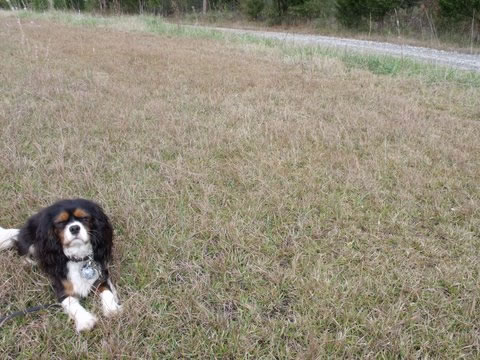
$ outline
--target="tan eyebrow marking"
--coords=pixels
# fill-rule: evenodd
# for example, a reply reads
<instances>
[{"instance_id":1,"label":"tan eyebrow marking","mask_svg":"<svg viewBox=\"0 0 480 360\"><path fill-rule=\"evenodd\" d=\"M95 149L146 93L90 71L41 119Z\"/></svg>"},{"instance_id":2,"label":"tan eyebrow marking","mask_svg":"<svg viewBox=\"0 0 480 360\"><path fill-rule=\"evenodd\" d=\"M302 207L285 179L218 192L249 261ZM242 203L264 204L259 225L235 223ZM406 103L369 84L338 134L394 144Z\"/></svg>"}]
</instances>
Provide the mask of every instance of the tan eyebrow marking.
<instances>
[{"instance_id":1,"label":"tan eyebrow marking","mask_svg":"<svg viewBox=\"0 0 480 360\"><path fill-rule=\"evenodd\" d=\"M77 208L73 213L74 216L78 218L88 217L86 216L90 215L85 211L83 209Z\"/></svg>"},{"instance_id":2,"label":"tan eyebrow marking","mask_svg":"<svg viewBox=\"0 0 480 360\"><path fill-rule=\"evenodd\" d=\"M66 211L62 211L54 220L55 223L59 223L65 221L67 221L69 217L68 213Z\"/></svg>"}]
</instances>

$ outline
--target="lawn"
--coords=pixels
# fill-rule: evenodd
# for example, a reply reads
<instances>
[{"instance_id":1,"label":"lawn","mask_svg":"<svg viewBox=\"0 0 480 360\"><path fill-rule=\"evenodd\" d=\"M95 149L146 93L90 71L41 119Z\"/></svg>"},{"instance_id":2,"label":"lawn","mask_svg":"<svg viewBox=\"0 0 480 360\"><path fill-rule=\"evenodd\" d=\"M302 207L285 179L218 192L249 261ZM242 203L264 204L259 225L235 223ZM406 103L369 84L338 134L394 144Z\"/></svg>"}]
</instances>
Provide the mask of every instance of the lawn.
<instances>
[{"instance_id":1,"label":"lawn","mask_svg":"<svg viewBox=\"0 0 480 360\"><path fill-rule=\"evenodd\" d=\"M99 202L111 217L115 230L114 280L125 309L119 318L101 320L94 331L78 335L65 314L53 309L10 321L0 328L0 359L136 358L264 358L477 358L480 354L479 256L480 234L480 88L473 74L407 64L411 72L380 72L319 52L310 53L271 44L177 31L152 30L152 22L123 19L70 21L74 15L64 17L1 13L0 28L0 226L19 227L30 214L60 198L85 197ZM0 315L55 300L48 281L39 270L26 265L12 252L0 252ZM92 296L85 300L85 306L100 316L99 300Z\"/></svg>"}]
</instances>

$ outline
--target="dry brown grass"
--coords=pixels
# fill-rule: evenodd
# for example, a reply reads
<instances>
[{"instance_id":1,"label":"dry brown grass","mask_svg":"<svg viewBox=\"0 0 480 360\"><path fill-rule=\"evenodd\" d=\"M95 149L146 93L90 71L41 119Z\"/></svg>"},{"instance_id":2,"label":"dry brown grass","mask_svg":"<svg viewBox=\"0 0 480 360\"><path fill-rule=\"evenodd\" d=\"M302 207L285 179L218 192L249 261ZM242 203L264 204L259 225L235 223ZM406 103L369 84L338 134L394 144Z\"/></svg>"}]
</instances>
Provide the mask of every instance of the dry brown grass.
<instances>
[{"instance_id":1,"label":"dry brown grass","mask_svg":"<svg viewBox=\"0 0 480 360\"><path fill-rule=\"evenodd\" d=\"M0 225L7 227L19 226L33 212L59 198L81 196L99 201L111 216L116 230L115 278L126 310L120 318L101 322L93 332L77 336L63 313L40 313L7 323L0 331L0 358L246 358L285 358L360 357L364 358L473 357L479 356L478 273L480 174L480 90L450 83L430 85L416 78L393 78L345 68L341 61L329 58L287 59L276 50L218 41L65 26L51 22L0 18ZM54 300L46 278L36 270L25 266L12 252L0 253L0 314ZM85 306L98 310L97 301L89 297Z\"/></svg>"}]
</instances>

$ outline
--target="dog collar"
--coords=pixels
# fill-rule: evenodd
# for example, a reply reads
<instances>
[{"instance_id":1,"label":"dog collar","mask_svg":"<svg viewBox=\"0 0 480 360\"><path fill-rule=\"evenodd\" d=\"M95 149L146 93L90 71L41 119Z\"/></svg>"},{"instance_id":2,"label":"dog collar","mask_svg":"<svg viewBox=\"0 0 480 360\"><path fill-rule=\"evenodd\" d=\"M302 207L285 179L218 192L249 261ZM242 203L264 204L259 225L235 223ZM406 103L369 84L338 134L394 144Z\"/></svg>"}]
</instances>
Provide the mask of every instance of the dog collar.
<instances>
[{"instance_id":1,"label":"dog collar","mask_svg":"<svg viewBox=\"0 0 480 360\"><path fill-rule=\"evenodd\" d=\"M70 261L77 262L81 262L89 260L93 260L93 257L91 256L86 256L81 258L73 257L68 257L66 258Z\"/></svg>"}]
</instances>

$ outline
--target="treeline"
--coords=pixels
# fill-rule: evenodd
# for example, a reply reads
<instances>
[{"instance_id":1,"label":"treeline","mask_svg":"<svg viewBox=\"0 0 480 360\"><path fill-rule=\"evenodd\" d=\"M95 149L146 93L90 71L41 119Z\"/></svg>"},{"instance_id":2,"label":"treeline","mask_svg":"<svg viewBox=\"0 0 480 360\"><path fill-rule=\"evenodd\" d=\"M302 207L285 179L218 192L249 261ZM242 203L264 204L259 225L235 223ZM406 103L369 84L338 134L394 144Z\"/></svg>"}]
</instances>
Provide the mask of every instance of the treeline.
<instances>
[{"instance_id":1,"label":"treeline","mask_svg":"<svg viewBox=\"0 0 480 360\"><path fill-rule=\"evenodd\" d=\"M159 14L165 16L192 13L200 13L206 4L207 13L230 12L242 13L253 20L265 21L271 24L276 24L309 21L315 21L329 25L333 23L347 27L372 31L383 30L386 26L390 29L407 29L411 31L423 31L427 29L430 33L435 35L440 31L455 31L467 33L476 41L480 41L480 0L0 0L0 8L24 8L38 10L56 9L110 13L142 13Z\"/></svg>"}]
</instances>

